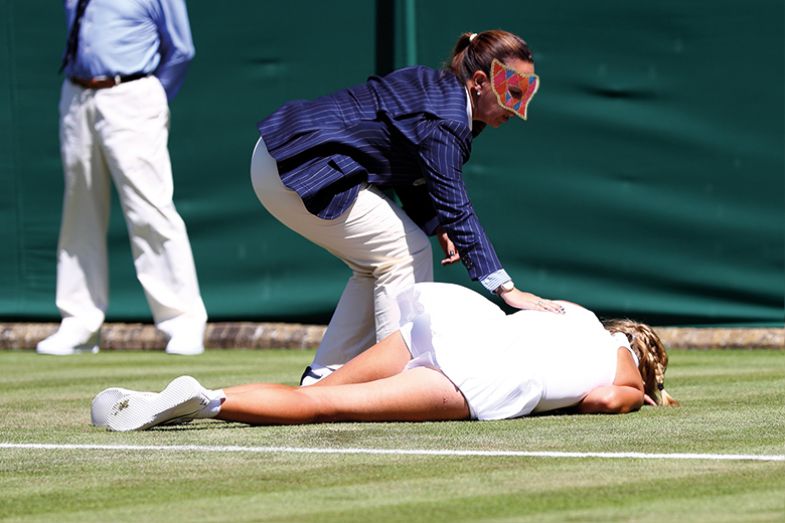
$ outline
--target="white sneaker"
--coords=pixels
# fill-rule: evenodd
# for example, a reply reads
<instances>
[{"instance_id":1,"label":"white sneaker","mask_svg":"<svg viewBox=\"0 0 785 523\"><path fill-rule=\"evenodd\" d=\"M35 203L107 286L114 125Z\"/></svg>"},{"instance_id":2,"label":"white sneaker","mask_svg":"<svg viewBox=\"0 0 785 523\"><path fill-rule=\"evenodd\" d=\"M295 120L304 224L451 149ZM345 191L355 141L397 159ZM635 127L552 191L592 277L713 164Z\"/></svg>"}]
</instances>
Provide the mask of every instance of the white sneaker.
<instances>
[{"instance_id":1,"label":"white sneaker","mask_svg":"<svg viewBox=\"0 0 785 523\"><path fill-rule=\"evenodd\" d=\"M334 365L330 366L307 366L303 373L300 380L300 385L305 386L315 384L328 376L337 370L342 365Z\"/></svg>"},{"instance_id":2,"label":"white sneaker","mask_svg":"<svg viewBox=\"0 0 785 523\"><path fill-rule=\"evenodd\" d=\"M36 353L44 355L55 355L60 356L71 355L79 353L99 353L99 345L100 331L92 332L85 330L61 325L55 333L38 343L36 347Z\"/></svg>"},{"instance_id":3,"label":"white sneaker","mask_svg":"<svg viewBox=\"0 0 785 523\"><path fill-rule=\"evenodd\" d=\"M204 336L205 326L201 324L201 327L196 327L191 330L182 329L171 336L164 351L168 354L177 355L198 355L204 353Z\"/></svg>"},{"instance_id":4,"label":"white sneaker","mask_svg":"<svg viewBox=\"0 0 785 523\"><path fill-rule=\"evenodd\" d=\"M150 397L156 394L152 392L143 392L117 387L112 387L102 391L93 398L91 405L91 421L93 426L100 427L105 427L107 424L107 420L113 405L124 396L132 394L142 394Z\"/></svg>"},{"instance_id":5,"label":"white sneaker","mask_svg":"<svg viewBox=\"0 0 785 523\"><path fill-rule=\"evenodd\" d=\"M142 393L133 393L123 396L112 405L107 420L107 427L113 431L129 431L142 430L177 419L194 417L205 407L210 403L207 391L197 380L190 376L182 376L172 380L161 393L149 395Z\"/></svg>"}]
</instances>

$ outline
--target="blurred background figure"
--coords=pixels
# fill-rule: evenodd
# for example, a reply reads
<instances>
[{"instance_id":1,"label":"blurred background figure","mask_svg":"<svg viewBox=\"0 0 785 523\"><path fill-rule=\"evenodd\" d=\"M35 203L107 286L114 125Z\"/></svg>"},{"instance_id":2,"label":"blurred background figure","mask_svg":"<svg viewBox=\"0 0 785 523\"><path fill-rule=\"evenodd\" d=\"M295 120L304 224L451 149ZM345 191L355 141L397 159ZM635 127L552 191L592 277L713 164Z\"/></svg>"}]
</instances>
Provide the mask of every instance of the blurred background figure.
<instances>
[{"instance_id":1,"label":"blurred background figure","mask_svg":"<svg viewBox=\"0 0 785 523\"><path fill-rule=\"evenodd\" d=\"M108 267L106 237L110 206L110 180L114 181L127 225L137 276L142 285L157 327L169 337L166 353L190 355L202 353L206 312L200 293L186 226L173 205L173 180L168 149L169 103L177 94L194 51L185 3L181 0L65 0L65 12L69 33L60 71L65 73L60 102L60 145L65 178L65 190L57 259L56 304L63 319L58 331L37 345L39 354L61 355L99 351L99 334L108 304Z\"/></svg>"}]
</instances>

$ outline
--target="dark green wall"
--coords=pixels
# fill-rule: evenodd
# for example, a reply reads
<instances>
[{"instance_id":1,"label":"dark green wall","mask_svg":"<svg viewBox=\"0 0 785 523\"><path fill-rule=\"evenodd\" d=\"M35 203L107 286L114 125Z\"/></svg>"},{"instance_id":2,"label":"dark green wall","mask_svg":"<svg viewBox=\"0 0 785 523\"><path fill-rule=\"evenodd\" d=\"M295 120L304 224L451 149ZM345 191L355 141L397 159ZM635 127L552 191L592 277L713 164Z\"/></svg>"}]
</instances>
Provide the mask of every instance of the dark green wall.
<instances>
[{"instance_id":1,"label":"dark green wall","mask_svg":"<svg viewBox=\"0 0 785 523\"><path fill-rule=\"evenodd\" d=\"M237 0L220 9L213 2L188 2L197 55L183 89L172 107L171 149L175 174L175 201L188 226L206 305L213 320L249 318L325 321L349 274L341 264L272 219L255 199L248 178L248 163L257 136L254 123L290 98L312 98L364 80L374 70L415 62L439 67L462 31L501 27L521 34L533 48L543 86L531 106L529 122L511 122L499 130L488 129L476 142L465 174L473 202L508 271L522 287L550 297L565 297L610 315L627 315L665 324L782 324L785 313L784 39L785 9L781 0L693 2L566 1L522 2L496 10L466 1L377 1L387 15L378 19L374 2L366 0L264 2ZM0 113L0 318L57 319L54 303L55 253L62 197L62 178L57 139L57 103L61 79L56 74L65 34L61 5L53 1L0 0ZM149 313L134 272L122 217L116 202L110 228L111 320L149 319ZM471 285L462 267L437 268L437 278Z\"/></svg>"}]
</instances>

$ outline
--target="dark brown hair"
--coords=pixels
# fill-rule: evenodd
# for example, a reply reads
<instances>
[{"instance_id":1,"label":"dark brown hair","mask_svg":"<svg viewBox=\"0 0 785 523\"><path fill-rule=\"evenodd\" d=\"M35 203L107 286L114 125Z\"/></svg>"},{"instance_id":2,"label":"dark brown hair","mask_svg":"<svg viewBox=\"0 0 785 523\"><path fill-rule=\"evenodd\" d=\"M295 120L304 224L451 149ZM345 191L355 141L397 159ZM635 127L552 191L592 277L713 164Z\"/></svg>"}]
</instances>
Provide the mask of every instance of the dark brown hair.
<instances>
[{"instance_id":1,"label":"dark brown hair","mask_svg":"<svg viewBox=\"0 0 785 523\"><path fill-rule=\"evenodd\" d=\"M456 43L450 60L446 65L446 69L452 71L463 84L478 70L482 71L490 76L491 64L494 58L503 62L510 58L517 58L527 62L534 63L533 55L526 42L515 34L499 29L475 33L463 33Z\"/></svg>"}]
</instances>

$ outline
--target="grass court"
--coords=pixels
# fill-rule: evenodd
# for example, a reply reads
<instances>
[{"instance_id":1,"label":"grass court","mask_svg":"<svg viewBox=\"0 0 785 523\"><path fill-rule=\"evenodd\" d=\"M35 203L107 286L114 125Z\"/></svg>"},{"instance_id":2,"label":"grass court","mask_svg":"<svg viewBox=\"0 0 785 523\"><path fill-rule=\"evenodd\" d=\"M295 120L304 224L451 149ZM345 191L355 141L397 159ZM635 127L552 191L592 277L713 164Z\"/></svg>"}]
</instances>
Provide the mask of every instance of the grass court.
<instances>
[{"instance_id":1,"label":"grass court","mask_svg":"<svg viewBox=\"0 0 785 523\"><path fill-rule=\"evenodd\" d=\"M543 416L495 422L337 424L290 427L254 427L206 420L138 433L110 433L89 425L89 400L103 388L114 386L157 391L176 375L192 374L210 388L253 381L294 382L313 354L306 351L211 350L196 358L171 357L159 352L108 352L64 358L38 356L30 351L0 351L0 521L104 522L109 521L289 521L293 522L482 521L638 521L785 522L785 350L672 350L665 386L683 405L679 408L651 408L621 416Z\"/></svg>"}]
</instances>

